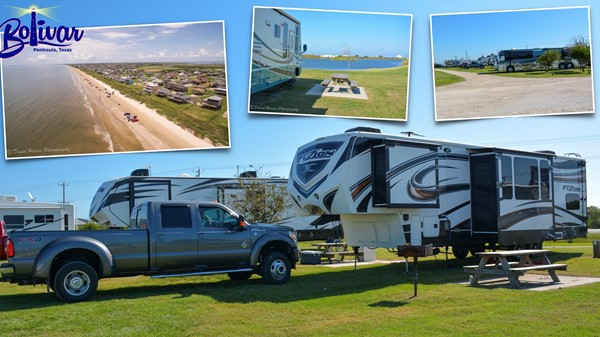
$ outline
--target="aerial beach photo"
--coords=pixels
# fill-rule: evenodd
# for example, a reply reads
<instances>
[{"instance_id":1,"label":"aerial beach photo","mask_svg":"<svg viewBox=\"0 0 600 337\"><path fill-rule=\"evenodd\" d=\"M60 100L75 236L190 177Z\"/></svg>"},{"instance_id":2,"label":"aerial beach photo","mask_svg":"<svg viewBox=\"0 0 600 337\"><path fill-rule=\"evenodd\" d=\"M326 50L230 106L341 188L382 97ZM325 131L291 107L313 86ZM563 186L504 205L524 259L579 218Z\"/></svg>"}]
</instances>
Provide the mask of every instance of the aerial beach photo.
<instances>
[{"instance_id":1,"label":"aerial beach photo","mask_svg":"<svg viewBox=\"0 0 600 337\"><path fill-rule=\"evenodd\" d=\"M4 115L6 159L128 152L229 148L229 130L223 22L203 22L100 28L85 28L82 40L68 49L58 48L41 48L28 50L17 58L2 61L2 80Z\"/></svg>"}]
</instances>

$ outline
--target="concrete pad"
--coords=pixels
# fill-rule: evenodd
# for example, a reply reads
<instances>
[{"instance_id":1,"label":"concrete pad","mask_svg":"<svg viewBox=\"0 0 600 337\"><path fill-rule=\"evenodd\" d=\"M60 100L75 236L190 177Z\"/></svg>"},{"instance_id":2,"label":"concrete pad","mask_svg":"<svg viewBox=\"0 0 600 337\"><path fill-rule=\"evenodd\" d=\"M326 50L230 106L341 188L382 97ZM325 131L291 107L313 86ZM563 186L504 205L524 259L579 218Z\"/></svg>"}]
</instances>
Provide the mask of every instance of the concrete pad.
<instances>
[{"instance_id":1,"label":"concrete pad","mask_svg":"<svg viewBox=\"0 0 600 337\"><path fill-rule=\"evenodd\" d=\"M368 100L368 97L364 88L363 87L359 87L355 89L349 89L345 87L340 88L333 86L324 87L319 84L315 84L310 90L305 93L305 95L319 96L324 97L332 97L353 99L357 99Z\"/></svg>"},{"instance_id":2,"label":"concrete pad","mask_svg":"<svg viewBox=\"0 0 600 337\"><path fill-rule=\"evenodd\" d=\"M521 290L544 291L558 289L600 282L600 278L595 278L572 276L566 276L558 275L560 282L554 283L549 275L545 274L526 274L518 278L521 286ZM511 287L507 277L501 277L499 278L495 277L493 278L481 278L476 287L489 288L509 288L519 290ZM457 283L463 285L470 285L469 281Z\"/></svg>"}]
</instances>

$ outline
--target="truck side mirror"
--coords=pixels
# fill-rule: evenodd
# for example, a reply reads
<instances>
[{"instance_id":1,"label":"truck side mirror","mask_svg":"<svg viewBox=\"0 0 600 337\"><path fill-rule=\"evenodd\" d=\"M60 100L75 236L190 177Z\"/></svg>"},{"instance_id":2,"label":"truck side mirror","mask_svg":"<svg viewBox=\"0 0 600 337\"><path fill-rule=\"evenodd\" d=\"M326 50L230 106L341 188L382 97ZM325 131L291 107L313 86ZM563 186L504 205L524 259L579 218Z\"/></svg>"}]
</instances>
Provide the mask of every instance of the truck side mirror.
<instances>
[{"instance_id":1,"label":"truck side mirror","mask_svg":"<svg viewBox=\"0 0 600 337\"><path fill-rule=\"evenodd\" d=\"M243 215L239 215L238 220L238 228L242 229L246 227L246 224L245 219Z\"/></svg>"},{"instance_id":2,"label":"truck side mirror","mask_svg":"<svg viewBox=\"0 0 600 337\"><path fill-rule=\"evenodd\" d=\"M303 49L302 53L305 53L307 50L307 44L303 44Z\"/></svg>"}]
</instances>

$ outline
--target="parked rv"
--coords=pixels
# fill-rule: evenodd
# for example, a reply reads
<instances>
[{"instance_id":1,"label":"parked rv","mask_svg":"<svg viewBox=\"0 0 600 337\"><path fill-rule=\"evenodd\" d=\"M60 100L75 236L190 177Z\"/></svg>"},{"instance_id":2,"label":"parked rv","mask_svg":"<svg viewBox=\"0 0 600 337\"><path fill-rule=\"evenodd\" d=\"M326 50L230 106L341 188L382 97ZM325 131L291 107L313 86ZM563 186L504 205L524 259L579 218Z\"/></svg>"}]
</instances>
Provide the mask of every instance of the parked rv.
<instances>
[{"instance_id":1,"label":"parked rv","mask_svg":"<svg viewBox=\"0 0 600 337\"><path fill-rule=\"evenodd\" d=\"M294 81L302 72L302 55L307 49L307 45L301 45L301 23L296 19L284 11L276 8L262 8L256 7L254 12L251 81L251 94L265 90L286 82Z\"/></svg>"},{"instance_id":2,"label":"parked rv","mask_svg":"<svg viewBox=\"0 0 600 337\"><path fill-rule=\"evenodd\" d=\"M338 214L349 246L358 246L395 248L408 245L415 246L432 245L436 247L451 247L456 257L465 257L468 253L490 248L540 247L544 240L586 236L586 164L584 159L560 156L550 152L532 152L381 134L378 129L356 128L342 134L320 138L299 148L293 161L288 187L298 211L304 214Z\"/></svg>"},{"instance_id":3,"label":"parked rv","mask_svg":"<svg viewBox=\"0 0 600 337\"><path fill-rule=\"evenodd\" d=\"M510 72L519 71L538 70L539 66L537 60L543 53L549 50L554 50L558 51L561 58L553 63L553 69L557 69L561 70L574 68L579 66L578 62L570 57L567 48L534 48L532 49L522 49L500 50L498 53L497 62L495 65L496 70L500 72Z\"/></svg>"},{"instance_id":4,"label":"parked rv","mask_svg":"<svg viewBox=\"0 0 600 337\"><path fill-rule=\"evenodd\" d=\"M75 214L74 205L66 203L51 203L29 202L17 201L16 197L2 197L0 200L0 220L4 221L7 231L22 230L75 230Z\"/></svg>"},{"instance_id":5,"label":"parked rv","mask_svg":"<svg viewBox=\"0 0 600 337\"><path fill-rule=\"evenodd\" d=\"M189 177L150 177L147 169L133 171L130 176L104 182L98 189L94 196L90 208L90 218L99 223L112 228L124 228L129 226L129 215L135 206L144 201L163 200L214 201L225 204L232 208L231 203L233 195L239 195L241 190L239 178ZM288 208L283 215L283 220L276 224L284 225L294 228L298 233L299 239L304 240L323 239L341 236L341 227L336 217L300 216L296 214L290 200ZM283 178L257 178L254 171L240 173L243 179L257 180L265 184L274 184L282 188L286 188L288 180Z\"/></svg>"}]
</instances>

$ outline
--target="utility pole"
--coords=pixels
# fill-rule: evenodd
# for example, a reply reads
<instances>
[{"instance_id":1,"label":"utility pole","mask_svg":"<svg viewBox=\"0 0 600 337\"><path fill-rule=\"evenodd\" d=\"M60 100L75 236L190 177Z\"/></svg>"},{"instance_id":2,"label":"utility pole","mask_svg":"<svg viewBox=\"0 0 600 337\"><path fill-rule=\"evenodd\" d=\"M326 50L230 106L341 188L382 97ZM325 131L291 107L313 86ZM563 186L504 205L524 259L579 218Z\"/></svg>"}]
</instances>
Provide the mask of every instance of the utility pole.
<instances>
[{"instance_id":1,"label":"utility pole","mask_svg":"<svg viewBox=\"0 0 600 337\"><path fill-rule=\"evenodd\" d=\"M66 198L66 186L68 186L69 185L65 182L67 181L62 181L64 182L57 184L60 186L62 186L62 203L65 204L67 203Z\"/></svg>"},{"instance_id":2,"label":"utility pole","mask_svg":"<svg viewBox=\"0 0 600 337\"><path fill-rule=\"evenodd\" d=\"M201 177L201 173L204 171L202 169L198 168L197 170L193 169L194 170L192 171L196 173L196 177Z\"/></svg>"}]
</instances>

